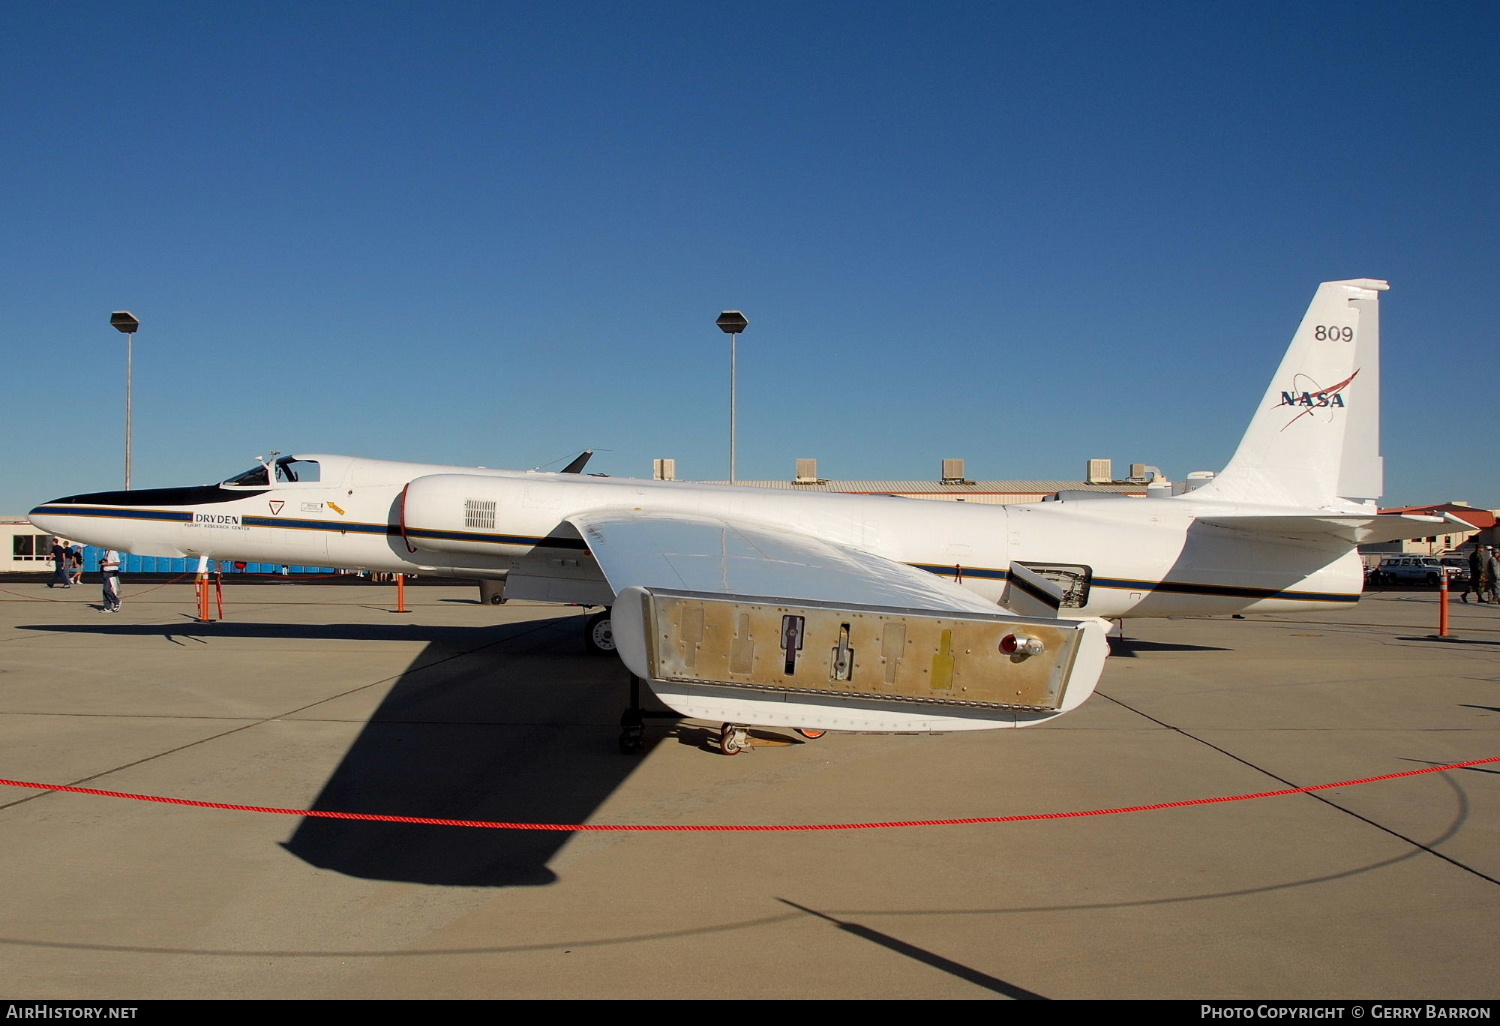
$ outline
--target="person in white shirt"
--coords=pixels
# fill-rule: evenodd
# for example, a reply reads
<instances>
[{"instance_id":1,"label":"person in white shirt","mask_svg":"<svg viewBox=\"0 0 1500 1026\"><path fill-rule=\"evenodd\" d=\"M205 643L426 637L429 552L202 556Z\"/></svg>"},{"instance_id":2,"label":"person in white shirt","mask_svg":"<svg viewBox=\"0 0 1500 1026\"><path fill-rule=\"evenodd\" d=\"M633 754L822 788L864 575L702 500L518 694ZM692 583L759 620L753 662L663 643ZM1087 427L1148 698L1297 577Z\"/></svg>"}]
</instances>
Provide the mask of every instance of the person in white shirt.
<instances>
[{"instance_id":1,"label":"person in white shirt","mask_svg":"<svg viewBox=\"0 0 1500 1026\"><path fill-rule=\"evenodd\" d=\"M103 611L118 613L121 606L119 587L119 575L121 567L121 557L119 551L108 549L102 553L99 564L103 593Z\"/></svg>"}]
</instances>

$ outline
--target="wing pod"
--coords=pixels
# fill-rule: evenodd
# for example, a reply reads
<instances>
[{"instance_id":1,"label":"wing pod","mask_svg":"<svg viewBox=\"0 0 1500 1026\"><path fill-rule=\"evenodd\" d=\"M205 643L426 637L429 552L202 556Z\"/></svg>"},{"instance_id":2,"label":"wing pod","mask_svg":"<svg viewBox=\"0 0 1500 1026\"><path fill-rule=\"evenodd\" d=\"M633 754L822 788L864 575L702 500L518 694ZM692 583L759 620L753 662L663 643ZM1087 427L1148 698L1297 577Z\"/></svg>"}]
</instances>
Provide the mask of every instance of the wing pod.
<instances>
[{"instance_id":1,"label":"wing pod","mask_svg":"<svg viewBox=\"0 0 1500 1026\"><path fill-rule=\"evenodd\" d=\"M1020 725L1045 719L1076 707L1092 692L1103 656L1098 624L1088 621L1041 621L1002 613L950 612L839 603L766 599L633 586L618 597L612 612L614 635L626 665L676 711L701 718L826 729L956 729Z\"/></svg>"},{"instance_id":2,"label":"wing pod","mask_svg":"<svg viewBox=\"0 0 1500 1026\"><path fill-rule=\"evenodd\" d=\"M613 634L623 660L665 703L683 715L719 721L844 730L955 730L1027 725L1049 719L1080 705L1094 690L1108 648L1101 623L1019 616L935 575L875 554L781 527L700 515L609 511L572 516L614 592Z\"/></svg>"},{"instance_id":3,"label":"wing pod","mask_svg":"<svg viewBox=\"0 0 1500 1026\"><path fill-rule=\"evenodd\" d=\"M514 508L519 490L514 479L470 474L437 474L415 478L404 488L399 509L399 531L409 550L470 556L492 556L505 552L537 546L581 551L587 548L570 525L563 523L546 535L515 533L516 517L508 516L507 503Z\"/></svg>"}]
</instances>

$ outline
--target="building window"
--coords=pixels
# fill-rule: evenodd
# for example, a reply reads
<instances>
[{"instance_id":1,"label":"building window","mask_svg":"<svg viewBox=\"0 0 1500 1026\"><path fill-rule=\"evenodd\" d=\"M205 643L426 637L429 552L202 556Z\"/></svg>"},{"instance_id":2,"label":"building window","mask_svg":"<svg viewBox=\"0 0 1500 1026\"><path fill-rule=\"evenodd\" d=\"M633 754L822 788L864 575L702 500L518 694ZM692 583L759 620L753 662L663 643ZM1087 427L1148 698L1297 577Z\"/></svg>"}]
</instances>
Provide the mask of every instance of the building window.
<instances>
[{"instance_id":1,"label":"building window","mask_svg":"<svg viewBox=\"0 0 1500 1026\"><path fill-rule=\"evenodd\" d=\"M51 548L52 536L48 535L18 534L13 537L13 560L20 562L49 560L51 556Z\"/></svg>"}]
</instances>

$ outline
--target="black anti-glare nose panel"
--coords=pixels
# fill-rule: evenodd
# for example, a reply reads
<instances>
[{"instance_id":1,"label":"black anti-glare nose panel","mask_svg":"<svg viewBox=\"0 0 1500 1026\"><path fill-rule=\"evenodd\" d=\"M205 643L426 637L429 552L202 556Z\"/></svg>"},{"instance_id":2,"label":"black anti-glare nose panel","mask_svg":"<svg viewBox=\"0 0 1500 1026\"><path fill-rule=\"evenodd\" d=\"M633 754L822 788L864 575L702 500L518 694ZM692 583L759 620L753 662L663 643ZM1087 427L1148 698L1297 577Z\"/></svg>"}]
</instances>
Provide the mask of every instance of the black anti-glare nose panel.
<instances>
[{"instance_id":1,"label":"black anti-glare nose panel","mask_svg":"<svg viewBox=\"0 0 1500 1026\"><path fill-rule=\"evenodd\" d=\"M126 490L83 494L55 499L44 506L72 505L141 507L193 506L233 501L253 496L257 490L224 489L215 484L186 487Z\"/></svg>"}]
</instances>

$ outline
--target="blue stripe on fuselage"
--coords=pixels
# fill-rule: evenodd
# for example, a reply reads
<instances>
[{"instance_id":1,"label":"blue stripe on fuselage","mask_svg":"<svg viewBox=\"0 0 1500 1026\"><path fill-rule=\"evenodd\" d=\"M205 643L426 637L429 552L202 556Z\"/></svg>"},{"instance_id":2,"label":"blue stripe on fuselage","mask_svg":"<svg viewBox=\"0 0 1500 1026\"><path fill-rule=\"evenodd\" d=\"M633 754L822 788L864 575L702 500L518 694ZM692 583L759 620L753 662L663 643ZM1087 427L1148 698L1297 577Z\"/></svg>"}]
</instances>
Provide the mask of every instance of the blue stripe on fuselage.
<instances>
[{"instance_id":1,"label":"blue stripe on fuselage","mask_svg":"<svg viewBox=\"0 0 1500 1026\"><path fill-rule=\"evenodd\" d=\"M1091 588L1258 600L1265 599L1351 603L1357 602L1361 594L1296 592L1265 588L1170 581L1153 581L1095 577L1090 582ZM458 541L506 545L574 549L587 549L586 543L579 539L409 528L404 532L407 538ZM401 525L241 515L243 526L279 529L399 536L403 534ZM170 510L51 505L45 504L30 511L37 515L191 523L193 510ZM1009 572L1004 569L962 566L961 572L964 578L1001 581L1009 580ZM956 568L952 565L910 563L913 567L941 576L954 577Z\"/></svg>"}]
</instances>

